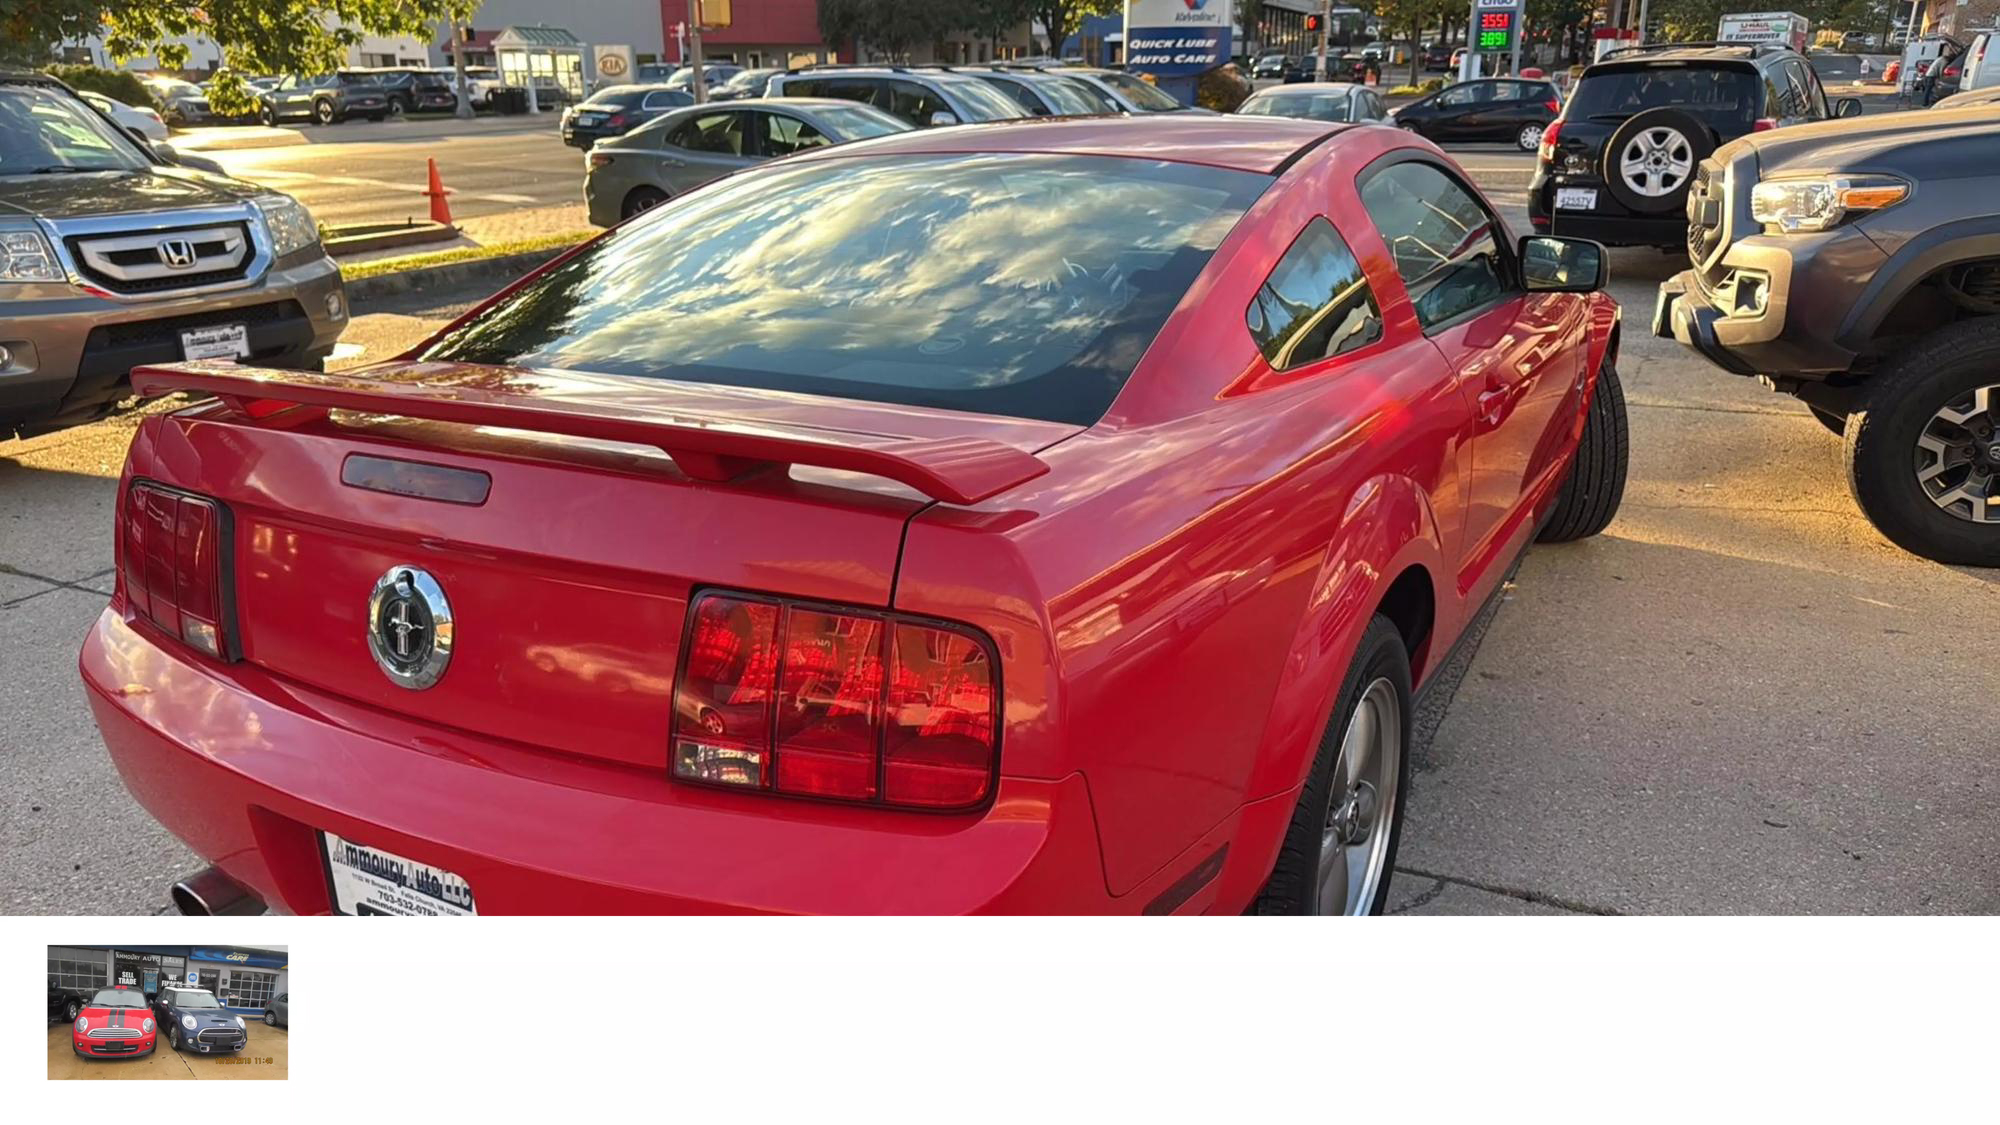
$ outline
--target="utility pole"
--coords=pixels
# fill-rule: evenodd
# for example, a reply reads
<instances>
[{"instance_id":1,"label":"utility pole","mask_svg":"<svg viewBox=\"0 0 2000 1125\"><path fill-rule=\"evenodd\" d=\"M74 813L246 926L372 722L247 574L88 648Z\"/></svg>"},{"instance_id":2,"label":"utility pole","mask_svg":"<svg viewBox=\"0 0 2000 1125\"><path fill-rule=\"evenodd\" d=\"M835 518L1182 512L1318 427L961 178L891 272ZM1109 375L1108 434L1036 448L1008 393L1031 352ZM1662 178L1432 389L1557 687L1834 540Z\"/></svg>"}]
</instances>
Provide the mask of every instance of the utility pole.
<instances>
[{"instance_id":1,"label":"utility pole","mask_svg":"<svg viewBox=\"0 0 2000 1125\"><path fill-rule=\"evenodd\" d=\"M1637 36L1634 45L1641 46L1646 45L1647 26L1649 15L1650 0L1640 0L1638 15Z\"/></svg>"},{"instance_id":2,"label":"utility pole","mask_svg":"<svg viewBox=\"0 0 2000 1125\"><path fill-rule=\"evenodd\" d=\"M1458 77L1461 82L1468 81L1479 75L1480 63L1476 40L1477 28L1479 23L1478 12L1478 0L1470 0L1465 43L1462 53Z\"/></svg>"},{"instance_id":3,"label":"utility pole","mask_svg":"<svg viewBox=\"0 0 2000 1125\"><path fill-rule=\"evenodd\" d=\"M467 36L464 29L457 25L455 20L444 21L448 30L446 41L451 48L452 57L456 80L457 102L454 116L460 119L471 119L476 115L471 103L464 59Z\"/></svg>"},{"instance_id":4,"label":"utility pole","mask_svg":"<svg viewBox=\"0 0 2000 1125\"><path fill-rule=\"evenodd\" d=\"M701 21L701 0L689 0L689 12L688 29L692 69L691 92L696 104L704 104L707 100L700 29Z\"/></svg>"},{"instance_id":5,"label":"utility pole","mask_svg":"<svg viewBox=\"0 0 2000 1125\"><path fill-rule=\"evenodd\" d=\"M1322 7L1320 15L1320 34L1319 38L1315 80L1324 83L1327 79L1327 56L1330 32L1331 0L1322 0Z\"/></svg>"}]
</instances>

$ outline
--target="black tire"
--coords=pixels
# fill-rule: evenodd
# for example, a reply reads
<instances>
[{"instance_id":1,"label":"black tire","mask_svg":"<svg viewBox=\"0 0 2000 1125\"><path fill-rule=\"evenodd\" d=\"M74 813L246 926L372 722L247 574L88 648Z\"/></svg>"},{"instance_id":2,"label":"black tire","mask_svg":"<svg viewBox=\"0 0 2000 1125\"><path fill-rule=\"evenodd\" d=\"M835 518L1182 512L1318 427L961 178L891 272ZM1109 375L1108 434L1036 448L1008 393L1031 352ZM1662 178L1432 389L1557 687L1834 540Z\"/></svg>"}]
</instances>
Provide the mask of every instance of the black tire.
<instances>
[{"instance_id":1,"label":"black tire","mask_svg":"<svg viewBox=\"0 0 2000 1125\"><path fill-rule=\"evenodd\" d=\"M409 107L399 98L391 98L387 110L388 117L403 118L409 111Z\"/></svg>"},{"instance_id":2,"label":"black tire","mask_svg":"<svg viewBox=\"0 0 2000 1125\"><path fill-rule=\"evenodd\" d=\"M1600 172L1610 193L1618 202L1634 212L1651 215L1678 213L1684 209L1693 167L1712 153L1717 145L1717 136L1708 125L1682 110L1662 106L1638 113L1615 129L1602 151ZM1620 169L1620 154L1640 133L1655 129L1667 129L1679 134L1687 146L1688 172L1662 194L1648 195L1640 193L1627 183Z\"/></svg>"},{"instance_id":3,"label":"black tire","mask_svg":"<svg viewBox=\"0 0 2000 1125\"><path fill-rule=\"evenodd\" d=\"M655 188L641 186L629 193L621 207L621 218L628 219L664 202L669 198L667 193Z\"/></svg>"},{"instance_id":4,"label":"black tire","mask_svg":"<svg viewBox=\"0 0 2000 1125\"><path fill-rule=\"evenodd\" d=\"M1812 404L1806 404L1813 417L1832 433L1837 436L1844 435L1847 416Z\"/></svg>"},{"instance_id":5,"label":"black tire","mask_svg":"<svg viewBox=\"0 0 2000 1125\"><path fill-rule=\"evenodd\" d=\"M266 1010L263 1015L264 1021L267 1026L275 1027L277 1022L274 1011Z\"/></svg>"},{"instance_id":6,"label":"black tire","mask_svg":"<svg viewBox=\"0 0 2000 1125\"><path fill-rule=\"evenodd\" d=\"M1389 898L1408 787L1412 698L1409 656L1397 628L1384 616L1371 619L1342 685L1272 872L1250 912L1262 915L1300 915L1314 913L1322 836L1328 823L1333 769L1349 722L1366 686L1383 677L1392 683L1402 710L1401 735L1402 742L1395 798L1390 809L1390 832L1381 880L1365 913L1380 914Z\"/></svg>"},{"instance_id":7,"label":"black tire","mask_svg":"<svg viewBox=\"0 0 2000 1125\"><path fill-rule=\"evenodd\" d=\"M73 1024L79 1016L81 1010L81 1006L79 1002L75 1000L71 1000L65 1005L66 1021Z\"/></svg>"},{"instance_id":8,"label":"black tire","mask_svg":"<svg viewBox=\"0 0 2000 1125\"><path fill-rule=\"evenodd\" d=\"M1538 149L1546 126L1539 124L1528 124L1520 127L1515 136L1515 143L1521 151L1532 152Z\"/></svg>"},{"instance_id":9,"label":"black tire","mask_svg":"<svg viewBox=\"0 0 2000 1125\"><path fill-rule=\"evenodd\" d=\"M168 1036L170 1048L178 1053L182 1050L182 1046L180 1030L178 1026L170 1026L168 1030Z\"/></svg>"},{"instance_id":10,"label":"black tire","mask_svg":"<svg viewBox=\"0 0 2000 1125\"><path fill-rule=\"evenodd\" d=\"M1540 543L1566 542L1597 535L1613 520L1621 504L1629 465L1629 425L1622 385L1614 366L1607 357L1599 376L1575 456L1565 477L1555 505L1537 538Z\"/></svg>"},{"instance_id":11,"label":"black tire","mask_svg":"<svg viewBox=\"0 0 2000 1125\"><path fill-rule=\"evenodd\" d=\"M321 126L335 124L340 120L340 116L333 102L328 99L318 99L313 104L313 120Z\"/></svg>"},{"instance_id":12,"label":"black tire","mask_svg":"<svg viewBox=\"0 0 2000 1125\"><path fill-rule=\"evenodd\" d=\"M1847 479L1854 498L1871 523L1890 541L1916 555L1946 564L2000 568L2000 522L1980 522L1942 510L1917 479L1917 441L1940 409L1959 403L1980 389L2000 382L2000 316L1949 324L1903 349L1862 387L1844 431ZM1999 421L1990 411L1983 423L1986 444L2000 441ZM1988 503L1988 521L2000 520L2000 504Z\"/></svg>"},{"instance_id":13,"label":"black tire","mask_svg":"<svg viewBox=\"0 0 2000 1125\"><path fill-rule=\"evenodd\" d=\"M276 125L277 117L272 107L268 104L260 106L257 116L259 124L269 128Z\"/></svg>"}]
</instances>

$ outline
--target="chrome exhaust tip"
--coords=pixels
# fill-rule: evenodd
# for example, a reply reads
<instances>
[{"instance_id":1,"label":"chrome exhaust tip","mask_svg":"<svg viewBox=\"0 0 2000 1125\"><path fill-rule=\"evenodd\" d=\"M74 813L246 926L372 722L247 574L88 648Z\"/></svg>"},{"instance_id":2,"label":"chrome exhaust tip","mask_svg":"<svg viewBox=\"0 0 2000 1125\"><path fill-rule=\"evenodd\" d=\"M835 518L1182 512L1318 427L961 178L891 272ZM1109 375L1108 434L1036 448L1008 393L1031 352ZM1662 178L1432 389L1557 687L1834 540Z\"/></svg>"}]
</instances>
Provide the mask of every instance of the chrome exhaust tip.
<instances>
[{"instance_id":1,"label":"chrome exhaust tip","mask_svg":"<svg viewBox=\"0 0 2000 1125\"><path fill-rule=\"evenodd\" d=\"M183 881L175 883L170 890L170 900L180 914L190 916L237 916L262 914L266 907L258 898L217 868L211 867Z\"/></svg>"}]
</instances>

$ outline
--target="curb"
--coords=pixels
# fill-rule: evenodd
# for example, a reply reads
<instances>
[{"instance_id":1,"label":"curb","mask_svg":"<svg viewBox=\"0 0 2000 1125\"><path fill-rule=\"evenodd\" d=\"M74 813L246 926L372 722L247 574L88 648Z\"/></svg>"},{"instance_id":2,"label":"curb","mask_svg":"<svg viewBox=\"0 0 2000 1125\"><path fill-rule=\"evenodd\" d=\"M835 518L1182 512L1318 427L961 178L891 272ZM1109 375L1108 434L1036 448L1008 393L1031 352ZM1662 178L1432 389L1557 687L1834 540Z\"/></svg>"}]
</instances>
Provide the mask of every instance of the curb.
<instances>
[{"instance_id":1,"label":"curb","mask_svg":"<svg viewBox=\"0 0 2000 1125\"><path fill-rule=\"evenodd\" d=\"M423 290L460 285L471 281L500 277L511 280L573 248L570 244L515 254L436 265L382 274L346 282L346 292L351 305Z\"/></svg>"},{"instance_id":2,"label":"curb","mask_svg":"<svg viewBox=\"0 0 2000 1125\"><path fill-rule=\"evenodd\" d=\"M185 133L170 135L168 143L173 144L177 151L196 153L264 149L305 145L309 143L307 138L295 129L279 129L268 132L243 134L239 136L222 136L206 135L188 138ZM177 136L185 139L177 140Z\"/></svg>"}]
</instances>

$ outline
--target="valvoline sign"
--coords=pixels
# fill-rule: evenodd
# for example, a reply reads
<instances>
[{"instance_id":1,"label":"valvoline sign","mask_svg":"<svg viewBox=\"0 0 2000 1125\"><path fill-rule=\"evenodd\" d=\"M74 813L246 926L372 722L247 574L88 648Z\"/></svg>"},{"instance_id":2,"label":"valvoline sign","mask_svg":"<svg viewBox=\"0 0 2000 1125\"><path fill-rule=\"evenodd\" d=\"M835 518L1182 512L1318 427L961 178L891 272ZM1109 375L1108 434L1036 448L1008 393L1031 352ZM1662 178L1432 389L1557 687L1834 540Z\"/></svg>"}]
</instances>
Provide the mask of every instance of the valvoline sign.
<instances>
[{"instance_id":1,"label":"valvoline sign","mask_svg":"<svg viewBox=\"0 0 2000 1125\"><path fill-rule=\"evenodd\" d=\"M1127 0L1125 11L1125 65L1127 70L1159 76L1195 75L1225 64L1230 59L1234 0Z\"/></svg>"}]
</instances>

